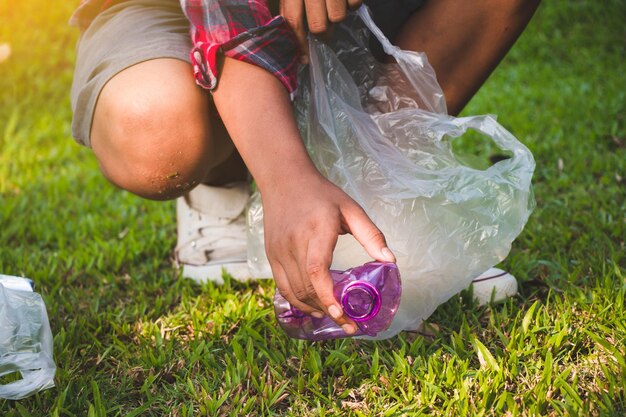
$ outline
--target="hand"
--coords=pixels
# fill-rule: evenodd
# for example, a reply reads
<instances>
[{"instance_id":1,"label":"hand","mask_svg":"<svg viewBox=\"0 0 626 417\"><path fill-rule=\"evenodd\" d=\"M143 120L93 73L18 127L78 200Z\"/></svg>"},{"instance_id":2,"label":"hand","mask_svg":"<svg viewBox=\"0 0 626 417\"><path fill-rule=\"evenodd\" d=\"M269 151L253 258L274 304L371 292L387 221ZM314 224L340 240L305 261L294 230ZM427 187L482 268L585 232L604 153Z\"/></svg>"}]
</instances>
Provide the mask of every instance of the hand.
<instances>
[{"instance_id":1,"label":"hand","mask_svg":"<svg viewBox=\"0 0 626 417\"><path fill-rule=\"evenodd\" d=\"M355 10L362 4L363 0L280 0L280 13L295 33L302 52L302 64L308 63L308 45L306 37L305 17L310 32L317 35L326 33L331 27L333 23L338 23L345 19L348 10Z\"/></svg>"},{"instance_id":2,"label":"hand","mask_svg":"<svg viewBox=\"0 0 626 417\"><path fill-rule=\"evenodd\" d=\"M306 313L320 318L325 314L329 316L349 334L356 332L356 325L344 315L340 305L333 295L333 283L329 270L335 245L340 234L351 233L363 246L371 257L380 261L395 262L395 257L387 247L383 234L372 222L360 206L340 189L318 174L295 179L289 179L270 189L262 191L265 221L265 241L266 249L278 291L294 306Z\"/></svg>"}]
</instances>

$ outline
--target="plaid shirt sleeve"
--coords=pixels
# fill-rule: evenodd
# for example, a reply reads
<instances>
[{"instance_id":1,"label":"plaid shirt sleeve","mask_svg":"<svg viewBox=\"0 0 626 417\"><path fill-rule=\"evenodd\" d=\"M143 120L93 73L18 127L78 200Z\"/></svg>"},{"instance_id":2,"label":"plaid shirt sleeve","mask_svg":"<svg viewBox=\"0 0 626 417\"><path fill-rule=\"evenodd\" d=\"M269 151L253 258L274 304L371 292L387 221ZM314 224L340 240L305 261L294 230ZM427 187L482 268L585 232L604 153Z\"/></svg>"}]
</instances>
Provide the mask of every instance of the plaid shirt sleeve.
<instances>
[{"instance_id":1,"label":"plaid shirt sleeve","mask_svg":"<svg viewBox=\"0 0 626 417\"><path fill-rule=\"evenodd\" d=\"M299 50L295 35L282 16L272 17L266 0L180 0L182 9L191 24L191 33L193 45L191 57L196 82L203 87L212 90L217 86L217 58L220 53L226 56L262 67L277 77L287 89L292 99L295 95Z\"/></svg>"}]
</instances>

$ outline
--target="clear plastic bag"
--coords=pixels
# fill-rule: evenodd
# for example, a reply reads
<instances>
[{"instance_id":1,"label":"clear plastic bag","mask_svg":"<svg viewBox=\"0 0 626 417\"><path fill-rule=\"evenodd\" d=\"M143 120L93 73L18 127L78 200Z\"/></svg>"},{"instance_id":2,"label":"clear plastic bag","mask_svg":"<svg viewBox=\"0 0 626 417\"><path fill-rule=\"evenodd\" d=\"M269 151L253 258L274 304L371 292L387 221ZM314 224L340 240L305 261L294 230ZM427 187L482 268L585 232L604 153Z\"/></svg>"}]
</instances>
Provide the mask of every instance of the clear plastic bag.
<instances>
[{"instance_id":1,"label":"clear plastic bag","mask_svg":"<svg viewBox=\"0 0 626 417\"><path fill-rule=\"evenodd\" d=\"M325 44L312 36L309 40L310 64L301 74L295 110L301 133L313 161L320 172L359 203L385 235L389 246L396 254L403 289L400 307L389 329L377 335L377 340L390 337L403 330L415 330L439 305L470 285L471 280L506 257L513 241L523 229L534 205L531 189L531 179L535 165L531 152L490 116L455 118L447 115L444 97L425 55L402 50L390 44L362 6L357 13L335 28L333 38ZM470 129L477 131L489 138L510 157L482 171L463 165L452 150L451 141ZM263 249L262 209L258 195L253 198L248 212L250 267L252 272L265 273L269 270ZM340 237L334 253L332 269L343 270L372 260L351 235ZM382 64L373 57L367 45L369 33L375 34L386 53L394 57L398 64Z\"/></svg>"},{"instance_id":2,"label":"clear plastic bag","mask_svg":"<svg viewBox=\"0 0 626 417\"><path fill-rule=\"evenodd\" d=\"M0 377L19 372L23 378L0 386L0 398L16 400L29 396L37 392L54 386L54 377L56 369L52 355L52 337L45 305L40 295L33 292L28 280L22 278L0 275Z\"/></svg>"}]
</instances>

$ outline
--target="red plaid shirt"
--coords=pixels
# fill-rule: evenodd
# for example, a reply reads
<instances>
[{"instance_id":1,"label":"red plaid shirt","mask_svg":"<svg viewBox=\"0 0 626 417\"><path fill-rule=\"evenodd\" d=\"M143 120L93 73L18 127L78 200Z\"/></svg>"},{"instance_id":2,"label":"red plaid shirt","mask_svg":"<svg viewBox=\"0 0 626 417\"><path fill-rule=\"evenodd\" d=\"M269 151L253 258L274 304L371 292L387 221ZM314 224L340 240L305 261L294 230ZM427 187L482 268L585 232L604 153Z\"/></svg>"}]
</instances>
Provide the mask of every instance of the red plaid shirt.
<instances>
[{"instance_id":1,"label":"red plaid shirt","mask_svg":"<svg viewBox=\"0 0 626 417\"><path fill-rule=\"evenodd\" d=\"M182 10L190 22L190 29L193 46L191 52L191 59L197 83L203 87L212 90L217 86L217 58L219 54L260 66L275 75L287 89L293 98L296 88L296 77L299 54L296 37L282 16L272 17L266 0L180 0ZM125 0L83 0L69 21L83 29L87 28L98 13L107 8Z\"/></svg>"}]
</instances>

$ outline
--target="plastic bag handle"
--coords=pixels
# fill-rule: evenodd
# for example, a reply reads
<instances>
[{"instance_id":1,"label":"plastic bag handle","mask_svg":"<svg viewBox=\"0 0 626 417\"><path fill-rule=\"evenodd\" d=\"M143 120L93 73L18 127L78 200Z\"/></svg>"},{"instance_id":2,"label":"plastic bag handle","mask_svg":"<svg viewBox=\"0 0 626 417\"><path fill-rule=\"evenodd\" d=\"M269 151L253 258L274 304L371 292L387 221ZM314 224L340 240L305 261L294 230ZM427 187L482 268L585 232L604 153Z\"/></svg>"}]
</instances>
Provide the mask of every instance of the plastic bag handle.
<instances>
[{"instance_id":1,"label":"plastic bag handle","mask_svg":"<svg viewBox=\"0 0 626 417\"><path fill-rule=\"evenodd\" d=\"M56 368L41 368L43 369L31 370L21 370L19 371L22 376L21 380L15 381L4 385L0 385L0 399L18 400L29 396L34 393L54 386L54 377Z\"/></svg>"},{"instance_id":2,"label":"plastic bag handle","mask_svg":"<svg viewBox=\"0 0 626 417\"><path fill-rule=\"evenodd\" d=\"M376 25L371 16L366 5L362 5L357 9L357 13L367 27L372 33L376 38L382 46L385 53L399 60L403 60L403 51L398 47L394 45L389 41L380 28Z\"/></svg>"},{"instance_id":3,"label":"plastic bag handle","mask_svg":"<svg viewBox=\"0 0 626 417\"><path fill-rule=\"evenodd\" d=\"M493 165L486 170L491 172L495 171L502 172L510 170L512 166L520 166L524 165L534 167L534 159L530 150L497 122L495 116L490 115L455 118L448 117L446 108L444 99L444 109L429 109L436 113L443 113L443 117L459 131L458 135L449 135L449 137L454 138L459 136L469 129L477 131L488 137L503 151L509 151L513 154L512 158ZM362 5L357 11L358 15L383 47L384 52L393 57L401 65L407 58L407 54L411 55L413 63L417 63L425 69L430 69L424 55L404 50L392 44L373 20L366 6ZM530 183L530 174L527 181Z\"/></svg>"},{"instance_id":4,"label":"plastic bag handle","mask_svg":"<svg viewBox=\"0 0 626 417\"><path fill-rule=\"evenodd\" d=\"M446 103L443 91L437 81L434 69L429 65L428 60L425 54L412 51L403 50L397 46L393 45L378 26L374 22L367 7L363 5L357 10L357 14L363 22L383 47L383 51L394 58L403 71L407 72L416 65L421 66L421 70L413 76L420 79L419 84L414 84L413 79L409 79L420 99L422 108L435 113L448 114L447 110ZM430 90L434 93L425 94L422 85L428 85Z\"/></svg>"},{"instance_id":5,"label":"plastic bag handle","mask_svg":"<svg viewBox=\"0 0 626 417\"><path fill-rule=\"evenodd\" d=\"M394 111L399 114L406 111L411 118L422 117L432 130L431 140L441 141L445 135L452 140L460 136L468 129L476 130L491 139L503 151L511 152L512 157L490 166L485 172L497 176L517 177L516 185L523 190L529 187L535 164L531 152L509 132L495 121L495 117L488 115L457 118L448 115L445 106L445 100L441 92L441 104L434 96L422 95L423 88L415 84L410 80L418 94L422 97L425 108L407 108ZM377 163L389 178L393 178L399 183L405 183L403 171L412 172L417 175L412 178L410 189L417 195L430 195L445 189L452 171L462 170L479 171L471 167L463 165L444 170L430 168L426 166L416 168L413 162L389 141L375 134L370 139L359 142L367 154ZM403 50L391 44L374 22L365 6L361 6L356 13L366 26L381 43L386 53L395 58L402 71L415 73L415 65L421 65L422 71L418 71L416 83L428 83L431 88L441 90L436 81L436 77L424 54ZM323 58L317 54L321 46L310 36L310 70L313 84L320 85L325 83L326 75L322 69ZM331 135L335 128L330 106L317 106L318 117L322 128ZM362 119L354 127L357 131L357 136L364 137L372 130L377 130L372 119ZM330 102L329 92L323 87L312 92L320 103ZM358 201L362 201L358 188L347 175L354 198ZM350 112L354 110L352 104L346 102L341 98L335 97L338 103L342 103L343 111ZM394 168L387 167L386 159L392 155L395 162ZM358 107L357 112L363 111Z\"/></svg>"}]
</instances>

